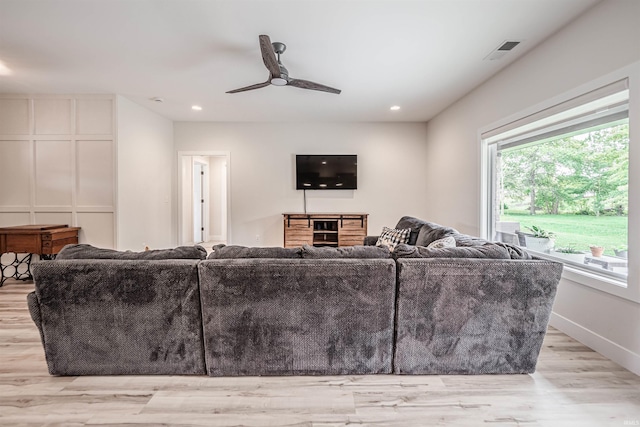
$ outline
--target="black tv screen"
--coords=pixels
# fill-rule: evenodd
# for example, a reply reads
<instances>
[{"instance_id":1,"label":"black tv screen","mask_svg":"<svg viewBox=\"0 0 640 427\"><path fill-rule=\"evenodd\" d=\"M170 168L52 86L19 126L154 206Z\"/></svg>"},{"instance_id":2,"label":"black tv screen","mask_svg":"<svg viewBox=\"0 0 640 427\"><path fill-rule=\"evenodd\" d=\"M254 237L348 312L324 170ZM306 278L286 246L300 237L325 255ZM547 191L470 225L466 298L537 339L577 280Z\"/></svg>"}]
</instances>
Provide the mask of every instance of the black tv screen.
<instances>
[{"instance_id":1,"label":"black tv screen","mask_svg":"<svg viewBox=\"0 0 640 427\"><path fill-rule=\"evenodd\" d=\"M357 155L296 155L296 189L302 189L317 190L346 189L350 190L357 189Z\"/></svg>"}]
</instances>

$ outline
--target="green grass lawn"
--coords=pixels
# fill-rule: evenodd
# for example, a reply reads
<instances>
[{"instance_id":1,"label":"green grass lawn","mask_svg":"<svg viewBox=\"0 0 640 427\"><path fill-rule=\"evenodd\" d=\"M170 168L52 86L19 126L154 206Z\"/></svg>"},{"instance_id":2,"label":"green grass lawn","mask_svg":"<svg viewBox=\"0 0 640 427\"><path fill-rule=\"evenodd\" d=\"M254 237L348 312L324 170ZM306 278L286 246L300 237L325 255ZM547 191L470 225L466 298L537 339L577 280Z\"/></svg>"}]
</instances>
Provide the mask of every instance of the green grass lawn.
<instances>
[{"instance_id":1,"label":"green grass lawn","mask_svg":"<svg viewBox=\"0 0 640 427\"><path fill-rule=\"evenodd\" d=\"M585 215L564 214L558 215L548 215L544 214L532 215L517 213L511 213L507 210L501 218L502 221L513 221L520 222L520 231L529 232L525 227L535 225L547 231L555 232L555 248L571 246L581 251L589 252L589 245L595 245L604 246L606 255L614 255L613 249L627 244L627 216L602 216L598 217Z\"/></svg>"}]
</instances>

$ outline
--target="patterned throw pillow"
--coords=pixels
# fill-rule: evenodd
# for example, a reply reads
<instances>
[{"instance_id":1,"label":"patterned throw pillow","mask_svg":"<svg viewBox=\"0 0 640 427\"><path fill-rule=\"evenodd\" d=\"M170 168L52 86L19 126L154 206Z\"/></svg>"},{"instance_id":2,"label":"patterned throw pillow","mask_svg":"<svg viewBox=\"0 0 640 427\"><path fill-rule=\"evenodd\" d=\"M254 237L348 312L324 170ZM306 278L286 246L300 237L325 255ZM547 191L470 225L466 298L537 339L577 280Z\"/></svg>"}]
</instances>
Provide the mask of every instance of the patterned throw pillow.
<instances>
[{"instance_id":1,"label":"patterned throw pillow","mask_svg":"<svg viewBox=\"0 0 640 427\"><path fill-rule=\"evenodd\" d=\"M398 244L407 243L411 232L411 228L403 229L392 229L387 227L383 227L383 230L376 243L376 246L384 246L388 247L390 251L393 251Z\"/></svg>"},{"instance_id":2,"label":"patterned throw pillow","mask_svg":"<svg viewBox=\"0 0 640 427\"><path fill-rule=\"evenodd\" d=\"M427 246L428 249L436 249L443 248L456 247L456 241L454 237L453 236L449 236L434 241Z\"/></svg>"}]
</instances>

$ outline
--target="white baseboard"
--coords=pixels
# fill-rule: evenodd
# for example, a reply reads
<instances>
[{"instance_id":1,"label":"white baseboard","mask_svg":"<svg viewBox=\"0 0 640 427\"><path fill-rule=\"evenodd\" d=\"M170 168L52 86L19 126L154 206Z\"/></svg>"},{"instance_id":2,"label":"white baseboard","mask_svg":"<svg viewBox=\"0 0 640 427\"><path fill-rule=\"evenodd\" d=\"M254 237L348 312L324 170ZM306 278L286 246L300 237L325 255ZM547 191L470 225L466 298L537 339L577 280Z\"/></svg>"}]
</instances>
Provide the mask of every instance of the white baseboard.
<instances>
[{"instance_id":1,"label":"white baseboard","mask_svg":"<svg viewBox=\"0 0 640 427\"><path fill-rule=\"evenodd\" d=\"M550 325L615 362L637 375L640 375L640 355L568 319L556 313L552 312L550 320Z\"/></svg>"},{"instance_id":2,"label":"white baseboard","mask_svg":"<svg viewBox=\"0 0 640 427\"><path fill-rule=\"evenodd\" d=\"M227 240L221 235L209 235L208 240L209 242L213 241L215 242Z\"/></svg>"}]
</instances>

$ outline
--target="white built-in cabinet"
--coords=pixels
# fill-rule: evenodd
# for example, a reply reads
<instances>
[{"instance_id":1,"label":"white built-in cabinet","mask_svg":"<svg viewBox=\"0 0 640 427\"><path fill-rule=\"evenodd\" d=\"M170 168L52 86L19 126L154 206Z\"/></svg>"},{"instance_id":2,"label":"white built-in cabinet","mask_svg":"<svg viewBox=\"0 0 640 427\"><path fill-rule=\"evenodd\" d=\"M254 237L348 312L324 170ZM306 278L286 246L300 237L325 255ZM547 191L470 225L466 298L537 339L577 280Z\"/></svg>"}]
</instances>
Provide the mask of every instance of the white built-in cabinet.
<instances>
[{"instance_id":1,"label":"white built-in cabinet","mask_svg":"<svg viewBox=\"0 0 640 427\"><path fill-rule=\"evenodd\" d=\"M64 224L81 227L80 242L108 248L116 248L116 171L115 97L111 95L24 95L0 94L0 227L5 226L29 224Z\"/></svg>"}]
</instances>

